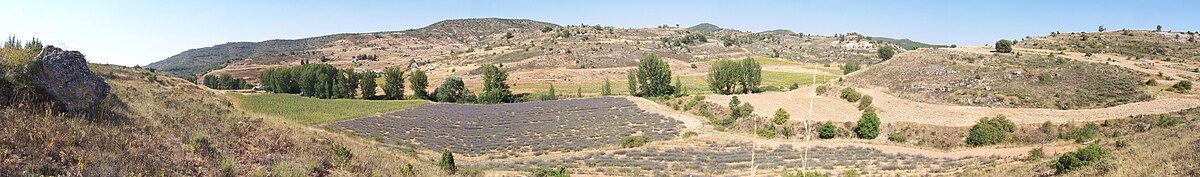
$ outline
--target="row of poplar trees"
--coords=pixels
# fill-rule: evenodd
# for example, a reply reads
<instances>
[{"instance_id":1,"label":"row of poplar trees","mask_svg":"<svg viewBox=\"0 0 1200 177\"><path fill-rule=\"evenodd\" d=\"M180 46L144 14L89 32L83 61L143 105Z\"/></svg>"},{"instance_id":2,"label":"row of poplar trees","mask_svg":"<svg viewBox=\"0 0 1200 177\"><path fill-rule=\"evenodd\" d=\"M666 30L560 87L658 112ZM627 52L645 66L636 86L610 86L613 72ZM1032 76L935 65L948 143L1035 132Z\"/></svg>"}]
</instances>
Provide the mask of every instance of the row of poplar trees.
<instances>
[{"instance_id":1,"label":"row of poplar trees","mask_svg":"<svg viewBox=\"0 0 1200 177\"><path fill-rule=\"evenodd\" d=\"M758 92L760 91L758 87L762 81L761 75L762 73L761 65L756 61L750 58L739 60L719 60L715 62L707 75L708 80L711 88L714 92L722 94L747 93Z\"/></svg>"},{"instance_id":2,"label":"row of poplar trees","mask_svg":"<svg viewBox=\"0 0 1200 177\"><path fill-rule=\"evenodd\" d=\"M362 99L404 99L405 71L398 68L387 69L384 73L375 73L371 72L357 73L350 69L338 69L328 64L305 64L288 67L271 68L261 71L259 78L264 90L275 93L284 93L299 94L303 96L325 99L348 98L354 98L361 94ZM423 71L418 70L410 74L408 78L413 89L415 98L422 99L429 99L425 89L427 85L427 78ZM382 88L385 94L381 97L377 95L376 90L379 87L375 80L380 76L384 77L385 82Z\"/></svg>"}]
</instances>

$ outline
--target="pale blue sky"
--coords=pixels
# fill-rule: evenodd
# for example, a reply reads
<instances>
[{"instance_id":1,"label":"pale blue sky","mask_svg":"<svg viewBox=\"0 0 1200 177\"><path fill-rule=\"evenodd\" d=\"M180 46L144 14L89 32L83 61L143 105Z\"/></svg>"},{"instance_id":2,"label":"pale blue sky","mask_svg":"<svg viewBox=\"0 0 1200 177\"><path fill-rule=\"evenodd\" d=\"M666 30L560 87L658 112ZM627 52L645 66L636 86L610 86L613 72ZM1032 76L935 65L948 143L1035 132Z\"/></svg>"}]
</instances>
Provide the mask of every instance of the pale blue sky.
<instances>
[{"instance_id":1,"label":"pale blue sky","mask_svg":"<svg viewBox=\"0 0 1200 177\"><path fill-rule=\"evenodd\" d=\"M601 1L480 1L464 0L375 2L371 1L201 1L193 2L150 0L142 1L68 1L6 0L0 8L0 35L15 36L23 40L36 36L47 43L83 52L91 62L127 65L144 65L190 49L238 41L261 41L271 39L293 39L340 33L394 31L418 28L446 19L491 17L531 19L561 24L583 24L625 27L652 27L663 24L689 26L704 22L741 30L757 31L784 29L811 34L830 35L837 33L856 32L868 35L910 39L937 44L982 45L1002 38L1011 39L1048 34L1052 31L1074 32L1081 31L1095 31L1100 24L1110 29L1150 29L1161 23L1166 30L1185 31L1200 31L1200 1L954 1L950 0L910 1L688 1L619 0Z\"/></svg>"}]
</instances>

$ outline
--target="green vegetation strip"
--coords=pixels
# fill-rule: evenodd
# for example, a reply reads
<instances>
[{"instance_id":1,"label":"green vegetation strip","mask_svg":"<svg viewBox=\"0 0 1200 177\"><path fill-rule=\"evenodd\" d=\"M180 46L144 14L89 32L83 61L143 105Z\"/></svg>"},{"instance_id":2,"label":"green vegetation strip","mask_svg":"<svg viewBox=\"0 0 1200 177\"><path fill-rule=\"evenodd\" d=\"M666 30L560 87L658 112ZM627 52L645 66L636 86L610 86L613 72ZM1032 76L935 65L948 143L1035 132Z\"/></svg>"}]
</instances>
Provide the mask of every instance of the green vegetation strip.
<instances>
[{"instance_id":1,"label":"green vegetation strip","mask_svg":"<svg viewBox=\"0 0 1200 177\"><path fill-rule=\"evenodd\" d=\"M367 116L372 114L416 107L429 104L427 100L367 100L345 99L318 99L289 94L267 94L247 95L231 93L227 95L236 101L239 109L249 112L279 117L307 125L315 125L335 121Z\"/></svg>"}]
</instances>

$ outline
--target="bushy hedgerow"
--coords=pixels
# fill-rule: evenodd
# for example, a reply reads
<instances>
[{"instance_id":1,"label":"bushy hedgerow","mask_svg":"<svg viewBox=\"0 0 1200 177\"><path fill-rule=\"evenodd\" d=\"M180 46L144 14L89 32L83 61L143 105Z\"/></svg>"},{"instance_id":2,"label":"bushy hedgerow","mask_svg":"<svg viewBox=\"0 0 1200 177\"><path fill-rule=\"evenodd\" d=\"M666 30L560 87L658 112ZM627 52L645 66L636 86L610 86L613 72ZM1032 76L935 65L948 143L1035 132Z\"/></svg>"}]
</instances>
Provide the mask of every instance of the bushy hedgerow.
<instances>
[{"instance_id":1,"label":"bushy hedgerow","mask_svg":"<svg viewBox=\"0 0 1200 177\"><path fill-rule=\"evenodd\" d=\"M1056 174L1063 174L1075 169L1095 163L1111 156L1111 152L1095 144L1091 144L1091 145L1078 149L1072 152L1068 152L1063 155L1057 160L1050 165L1056 169Z\"/></svg>"}]
</instances>

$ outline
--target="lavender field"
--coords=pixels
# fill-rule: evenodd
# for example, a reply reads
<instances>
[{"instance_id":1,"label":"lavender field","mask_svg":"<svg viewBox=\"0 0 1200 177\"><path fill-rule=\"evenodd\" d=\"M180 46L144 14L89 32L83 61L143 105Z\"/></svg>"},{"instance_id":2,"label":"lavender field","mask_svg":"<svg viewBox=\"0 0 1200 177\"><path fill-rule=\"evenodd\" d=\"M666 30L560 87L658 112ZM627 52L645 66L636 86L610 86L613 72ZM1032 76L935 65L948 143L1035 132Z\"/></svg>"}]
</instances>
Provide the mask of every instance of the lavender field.
<instances>
[{"instance_id":1,"label":"lavender field","mask_svg":"<svg viewBox=\"0 0 1200 177\"><path fill-rule=\"evenodd\" d=\"M447 148L459 155L472 157L505 158L545 154L553 152L570 152L616 145L621 138L632 135L644 135L656 141L666 140L677 136L683 128L682 122L656 114L644 112L631 101L621 98L591 98L582 99L487 105L447 104L435 104L381 115L331 123L323 126L328 129L347 132L363 137L377 139L381 138L387 142L401 144L413 144L436 150Z\"/></svg>"}]
</instances>

